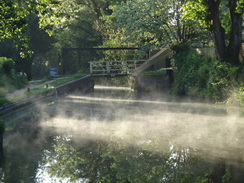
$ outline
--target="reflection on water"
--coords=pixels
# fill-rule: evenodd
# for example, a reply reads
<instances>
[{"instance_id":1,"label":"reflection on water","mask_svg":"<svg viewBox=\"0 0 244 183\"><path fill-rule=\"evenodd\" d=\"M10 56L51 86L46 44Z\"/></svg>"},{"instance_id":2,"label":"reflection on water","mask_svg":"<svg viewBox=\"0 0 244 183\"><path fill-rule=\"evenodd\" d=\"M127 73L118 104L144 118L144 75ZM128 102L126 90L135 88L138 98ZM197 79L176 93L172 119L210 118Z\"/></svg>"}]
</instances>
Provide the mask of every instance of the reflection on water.
<instances>
[{"instance_id":1,"label":"reflection on water","mask_svg":"<svg viewBox=\"0 0 244 183\"><path fill-rule=\"evenodd\" d=\"M64 99L60 99L55 106L55 114L51 114L54 106L49 107L50 111L43 109L41 123L28 123L27 127L18 129L7 136L5 140L5 160L0 171L3 182L106 182L199 182L205 182L209 179L216 164L223 164L229 167L238 167L241 173L243 167L244 133L243 119L238 117L236 108L226 110L220 106L214 106L210 104L167 102L167 99L159 100L131 100L132 92L127 88L96 87L95 92L85 96L68 96ZM225 177L225 182L229 181L228 172Z\"/></svg>"}]
</instances>

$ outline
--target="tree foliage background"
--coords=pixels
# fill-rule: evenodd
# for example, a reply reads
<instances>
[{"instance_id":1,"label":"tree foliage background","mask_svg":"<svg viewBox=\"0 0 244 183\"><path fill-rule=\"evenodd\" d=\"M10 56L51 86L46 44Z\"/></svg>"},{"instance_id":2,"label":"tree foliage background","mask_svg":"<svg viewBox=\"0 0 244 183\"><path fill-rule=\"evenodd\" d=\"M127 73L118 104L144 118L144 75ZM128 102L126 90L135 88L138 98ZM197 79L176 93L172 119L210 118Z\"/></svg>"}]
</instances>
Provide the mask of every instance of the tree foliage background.
<instances>
[{"instance_id":1,"label":"tree foliage background","mask_svg":"<svg viewBox=\"0 0 244 183\"><path fill-rule=\"evenodd\" d=\"M0 0L0 58L0 77L0 98L6 86L6 81L17 89L26 85L26 80L17 73L24 72L28 80L39 79L48 76L48 68L53 67L58 67L62 73L63 63L63 48L92 47L140 47L142 51L158 50L169 44L174 52L171 59L172 64L175 68L175 80L171 91L178 95L183 95L216 101L223 101L230 97L229 102L244 106L244 82L244 71L243 62L240 57L241 46L243 39L243 24L244 0L71 0L67 1L59 0L40 0L36 1L28 0ZM124 52L120 54L110 51L98 53L85 53L71 52L69 56L70 73L79 72L80 68L80 60L85 60L82 66L86 66L90 55L101 55L100 59L116 59L125 58L128 53ZM124 181L137 180L134 174L127 174L126 169L121 170L115 163L121 163L120 158L128 158L127 152L116 158L108 147L108 156L104 157L104 163L110 163L112 171L119 173L114 177L108 177L115 180L123 180L124 175L128 175ZM216 51L216 58L210 58L195 52L195 47L214 47ZM153 169L148 170L155 174L164 171L153 164ZM56 153L66 154L66 149L57 146ZM84 166L84 160L74 157L81 164L74 164L70 166ZM152 163L149 156L146 162L140 166L146 166ZM137 173L142 183L144 179L144 175ZM136 164L128 162L128 166L133 166L137 170ZM131 162L136 162L137 157L133 156ZM198 178L203 182L205 177ZM154 178L147 174L147 178ZM144 152L145 157L148 152ZM162 157L157 157L160 161ZM101 168L101 172L106 170ZM95 167L86 167L90 169Z\"/></svg>"},{"instance_id":2,"label":"tree foliage background","mask_svg":"<svg viewBox=\"0 0 244 183\"><path fill-rule=\"evenodd\" d=\"M191 47L208 47L215 46L217 57L221 62L228 62L232 65L239 67L238 73L242 72L240 54L242 39L242 24L244 0L164 0L119 0L115 1L107 0L72 0L68 1L54 0L26 1L18 0L1 1L0 42L0 56L14 59L16 72L22 72L26 73L28 79L48 77L48 71L50 67L58 67L61 74L64 70L63 55L62 48L95 47L140 47L142 51L146 51L157 50L167 45L172 45L184 43L190 43ZM93 52L76 52L74 51L65 56L71 61L68 62L70 73L79 72L79 70L86 73L87 61L94 59L90 55L96 56L96 59L107 60L111 59L118 60L124 58L129 54L128 52L118 53L113 51ZM206 78L211 78L210 74L205 78L205 83L211 83ZM208 68L208 74L214 68L212 67L202 66ZM189 62L190 66L195 64ZM195 79L203 80L200 77ZM185 90L183 93L190 93ZM181 69L186 70L185 66ZM179 89L178 93L182 93ZM210 87L206 84L205 87Z\"/></svg>"}]
</instances>

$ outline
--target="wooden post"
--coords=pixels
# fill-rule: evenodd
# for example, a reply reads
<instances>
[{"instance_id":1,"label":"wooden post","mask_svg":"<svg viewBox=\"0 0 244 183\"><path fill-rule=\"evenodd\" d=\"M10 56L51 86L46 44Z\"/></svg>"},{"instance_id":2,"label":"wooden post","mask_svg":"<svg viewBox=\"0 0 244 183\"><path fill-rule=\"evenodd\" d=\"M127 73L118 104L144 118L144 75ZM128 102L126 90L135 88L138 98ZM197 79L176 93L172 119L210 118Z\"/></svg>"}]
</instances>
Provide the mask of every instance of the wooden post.
<instances>
[{"instance_id":1,"label":"wooden post","mask_svg":"<svg viewBox=\"0 0 244 183\"><path fill-rule=\"evenodd\" d=\"M110 64L108 60L106 63L106 73L110 73Z\"/></svg>"},{"instance_id":2,"label":"wooden post","mask_svg":"<svg viewBox=\"0 0 244 183\"><path fill-rule=\"evenodd\" d=\"M137 63L135 59L134 64L134 69L138 68L137 67Z\"/></svg>"},{"instance_id":3,"label":"wooden post","mask_svg":"<svg viewBox=\"0 0 244 183\"><path fill-rule=\"evenodd\" d=\"M92 62L89 62L90 66L90 74L92 74L93 70L92 66Z\"/></svg>"},{"instance_id":4,"label":"wooden post","mask_svg":"<svg viewBox=\"0 0 244 183\"><path fill-rule=\"evenodd\" d=\"M123 69L124 73L128 73L128 69L127 66L127 64L128 66L127 61L123 61Z\"/></svg>"}]
</instances>

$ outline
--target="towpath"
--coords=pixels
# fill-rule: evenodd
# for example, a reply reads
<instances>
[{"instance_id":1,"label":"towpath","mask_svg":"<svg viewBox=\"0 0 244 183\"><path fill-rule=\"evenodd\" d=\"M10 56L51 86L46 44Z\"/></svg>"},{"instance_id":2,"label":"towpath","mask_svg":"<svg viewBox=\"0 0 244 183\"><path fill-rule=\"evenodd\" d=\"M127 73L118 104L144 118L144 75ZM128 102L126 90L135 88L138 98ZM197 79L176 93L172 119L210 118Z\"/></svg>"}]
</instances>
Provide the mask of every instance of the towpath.
<instances>
[{"instance_id":1,"label":"towpath","mask_svg":"<svg viewBox=\"0 0 244 183\"><path fill-rule=\"evenodd\" d=\"M63 77L59 78L52 80L39 84L36 83L38 83L42 81L43 80L38 80L30 81L27 87L23 88L24 89L17 90L12 93L7 94L6 98L9 99L11 99L25 93L26 92L28 91L26 90L31 90L36 88L40 88L55 81L56 80L65 78L66 77Z\"/></svg>"}]
</instances>

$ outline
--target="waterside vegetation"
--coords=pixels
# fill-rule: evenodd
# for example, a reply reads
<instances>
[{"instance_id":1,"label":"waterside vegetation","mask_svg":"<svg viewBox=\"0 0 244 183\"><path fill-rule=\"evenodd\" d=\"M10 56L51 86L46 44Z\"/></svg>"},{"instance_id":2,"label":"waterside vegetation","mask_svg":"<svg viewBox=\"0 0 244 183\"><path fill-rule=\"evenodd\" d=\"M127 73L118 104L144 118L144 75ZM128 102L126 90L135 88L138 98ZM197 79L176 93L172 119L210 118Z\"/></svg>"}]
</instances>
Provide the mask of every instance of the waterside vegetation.
<instances>
[{"instance_id":1,"label":"waterside vegetation","mask_svg":"<svg viewBox=\"0 0 244 183\"><path fill-rule=\"evenodd\" d=\"M8 97L7 97L6 93L2 93L1 101L0 106L9 102L13 102L19 100L30 97L34 95L44 94L50 92L56 87L63 84L67 83L71 81L82 77L86 75L84 74L75 74L70 76L62 77L63 76L52 78L54 77L49 77L37 82L33 84L31 84L33 88L34 89L30 89L30 84L27 84L23 85L24 87L18 94L14 95L14 91L18 91L17 88L10 93L12 93L13 91L13 95ZM29 83L25 80L22 82L27 83ZM10 87L13 88L15 87L14 85ZM8 89L7 85L5 88Z\"/></svg>"},{"instance_id":2,"label":"waterside vegetation","mask_svg":"<svg viewBox=\"0 0 244 183\"><path fill-rule=\"evenodd\" d=\"M194 98L201 98L204 100L212 102L223 102L227 104L231 104L238 105L244 107L243 98L244 91L243 88L244 83L243 82L244 75L243 68L244 64L242 63L237 66L232 65L228 62L221 61L213 57L206 56L206 55L197 53L196 49L192 48L188 43L182 43L171 46L171 49L174 50L174 54L172 56L172 61L175 68L175 80L173 84L172 91L173 94L181 96L186 96Z\"/></svg>"},{"instance_id":3,"label":"waterside vegetation","mask_svg":"<svg viewBox=\"0 0 244 183\"><path fill-rule=\"evenodd\" d=\"M214 103L223 103L231 105L236 105L243 110L244 106L244 69L242 44L243 40L243 28L244 0L95 0L71 0L67 1L55 0L44 0L34 1L14 0L10 1L0 0L0 105L26 97L50 91L55 87L81 76L76 73L87 74L89 69L89 61L98 60L102 61L113 60L134 59L150 51L159 50L167 45L174 51L170 58L171 66L174 70L174 80L170 94L182 97L189 97L193 100L198 99ZM163 167L162 162L167 156L156 156L156 161L150 159L155 155L150 150L146 151L142 150L130 155L122 148L114 152L107 146L98 144L98 149L91 155L91 150L83 155L69 147L54 146L55 157L61 157L61 164L67 163L66 156L70 158L70 152L74 153L74 158L69 160L72 168L68 170L72 180L76 180L84 175L73 176L74 171L83 175L84 171L76 171L78 167L87 168L92 183L95 177L92 173L96 172L101 178L97 177L97 182L111 182L115 180L119 182L161 182L165 182L165 168L170 172L167 182L232 183L243 183L244 167L238 169L239 163L233 164L234 168L228 167L218 162L214 163L217 167L207 164L205 175L199 174L195 171L205 166L196 166L194 157L195 149L188 149L178 150L174 157L179 159L169 159L164 162L172 160L171 167ZM42 79L49 76L49 68L57 68L60 74L66 74L64 79L56 79L52 82L35 89L27 90L20 96L11 98L5 97L16 90L28 87L28 82L34 79ZM72 48L94 48L125 47L141 48L136 53L127 51L119 52L108 50L104 51L78 50ZM197 52L195 48L208 48L213 46L216 54L212 57ZM63 176L58 174L60 162L54 160L52 175ZM148 72L144 75L160 75L166 73L162 70L155 72ZM240 144L243 138L237 138L226 143ZM90 164L83 160L82 156L94 159L94 164ZM140 169L147 168L149 164L153 168L144 172L140 174ZM109 170L114 171L114 177L105 176ZM123 81L114 80L113 83L120 84L127 84ZM139 164L137 160L145 156L143 164ZM97 159L103 159L103 164L97 164ZM102 150L106 153L103 157L99 156ZM242 134L240 127L235 135ZM107 164L109 169L105 169L102 165ZM4 126L0 126L0 135ZM164 141L154 140L160 144ZM176 164L182 162L184 166ZM184 164L189 159L189 164ZM128 150L134 152L133 148ZM24 166L20 166L21 171ZM133 169L134 171L126 172Z\"/></svg>"}]
</instances>

